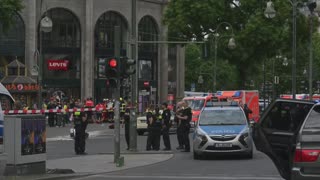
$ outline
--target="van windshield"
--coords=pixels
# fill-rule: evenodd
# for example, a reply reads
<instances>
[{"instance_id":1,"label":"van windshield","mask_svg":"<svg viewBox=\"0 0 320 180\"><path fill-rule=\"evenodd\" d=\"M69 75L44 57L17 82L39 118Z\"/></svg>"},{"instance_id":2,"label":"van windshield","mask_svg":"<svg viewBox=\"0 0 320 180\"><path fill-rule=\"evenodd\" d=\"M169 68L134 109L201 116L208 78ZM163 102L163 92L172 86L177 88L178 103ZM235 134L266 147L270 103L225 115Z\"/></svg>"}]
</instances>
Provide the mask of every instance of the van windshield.
<instances>
[{"instance_id":1,"label":"van windshield","mask_svg":"<svg viewBox=\"0 0 320 180\"><path fill-rule=\"evenodd\" d=\"M205 100L203 99L197 99L199 100L196 99L192 101L190 105L189 105L192 110L201 110L203 108Z\"/></svg>"}]
</instances>

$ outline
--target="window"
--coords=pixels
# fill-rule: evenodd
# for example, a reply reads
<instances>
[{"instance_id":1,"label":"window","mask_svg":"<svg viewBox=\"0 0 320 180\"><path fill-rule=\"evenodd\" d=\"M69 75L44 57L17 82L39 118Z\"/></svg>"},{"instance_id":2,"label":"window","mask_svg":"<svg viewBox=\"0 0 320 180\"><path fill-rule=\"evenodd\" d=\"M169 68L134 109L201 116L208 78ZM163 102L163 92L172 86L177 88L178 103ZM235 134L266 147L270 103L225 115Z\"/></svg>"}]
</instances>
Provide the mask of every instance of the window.
<instances>
[{"instance_id":1,"label":"window","mask_svg":"<svg viewBox=\"0 0 320 180\"><path fill-rule=\"evenodd\" d=\"M293 132L298 130L309 111L312 106L312 105L308 104L292 102L277 102L268 113L265 119L262 120L261 125L263 128L274 129L274 130L287 131Z\"/></svg>"},{"instance_id":2,"label":"window","mask_svg":"<svg viewBox=\"0 0 320 180\"><path fill-rule=\"evenodd\" d=\"M315 106L313 110L311 112L309 116L306 120L306 125L305 123L304 129L320 129L320 106Z\"/></svg>"},{"instance_id":3,"label":"window","mask_svg":"<svg viewBox=\"0 0 320 180\"><path fill-rule=\"evenodd\" d=\"M8 68L8 76L17 76L18 74L18 69L16 68Z\"/></svg>"},{"instance_id":4,"label":"window","mask_svg":"<svg viewBox=\"0 0 320 180\"><path fill-rule=\"evenodd\" d=\"M222 109L220 110L206 110L201 113L200 118L200 125L245 125L246 123L246 119L244 114L241 110L237 109L232 110L230 109Z\"/></svg>"}]
</instances>

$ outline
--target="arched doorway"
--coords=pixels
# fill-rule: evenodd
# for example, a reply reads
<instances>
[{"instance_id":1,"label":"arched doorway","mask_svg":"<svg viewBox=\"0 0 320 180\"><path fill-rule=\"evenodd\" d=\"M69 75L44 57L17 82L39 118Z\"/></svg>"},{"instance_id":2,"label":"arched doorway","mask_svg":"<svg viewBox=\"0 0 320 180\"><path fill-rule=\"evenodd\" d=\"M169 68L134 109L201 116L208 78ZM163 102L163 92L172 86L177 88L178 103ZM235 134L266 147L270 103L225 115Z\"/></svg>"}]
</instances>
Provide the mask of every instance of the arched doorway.
<instances>
[{"instance_id":1,"label":"arched doorway","mask_svg":"<svg viewBox=\"0 0 320 180\"><path fill-rule=\"evenodd\" d=\"M120 52L121 56L126 56L126 52L128 35L128 24L126 20L122 15L118 13L113 11L109 11L101 15L97 21L95 27L95 67L96 65L95 72L95 98L96 102L101 101L106 98L113 98L112 89L107 84L107 78L104 72L105 61L114 56L114 27L119 25L120 29L120 33L121 37L120 38L121 46Z\"/></svg>"},{"instance_id":2,"label":"arched doorway","mask_svg":"<svg viewBox=\"0 0 320 180\"><path fill-rule=\"evenodd\" d=\"M141 103L139 111L143 112L146 107L150 104L156 104L158 99L157 94L158 87L157 86L157 82L158 78L157 74L158 70L158 43L147 44L143 44L143 43L138 45L139 50L138 51L139 76L139 91L145 93L139 93L139 102ZM138 25L138 37L139 41L158 41L159 33L158 26L155 20L150 16L144 16L140 21ZM144 86L149 83L148 87Z\"/></svg>"},{"instance_id":3,"label":"arched doorway","mask_svg":"<svg viewBox=\"0 0 320 180\"><path fill-rule=\"evenodd\" d=\"M42 83L45 94L43 94L47 100L53 96L58 91L62 91L64 95L63 97L57 97L63 100L68 101L75 98L80 98L81 92L79 91L80 87L81 57L81 32L80 23L77 17L69 10L62 8L55 8L47 11L46 14L52 21L52 32L40 32L38 27L38 48L42 49L43 59L42 57L43 63L42 69L43 77L43 81ZM42 37L42 47L41 48L39 42ZM42 36L40 39L40 33L42 33Z\"/></svg>"}]
</instances>

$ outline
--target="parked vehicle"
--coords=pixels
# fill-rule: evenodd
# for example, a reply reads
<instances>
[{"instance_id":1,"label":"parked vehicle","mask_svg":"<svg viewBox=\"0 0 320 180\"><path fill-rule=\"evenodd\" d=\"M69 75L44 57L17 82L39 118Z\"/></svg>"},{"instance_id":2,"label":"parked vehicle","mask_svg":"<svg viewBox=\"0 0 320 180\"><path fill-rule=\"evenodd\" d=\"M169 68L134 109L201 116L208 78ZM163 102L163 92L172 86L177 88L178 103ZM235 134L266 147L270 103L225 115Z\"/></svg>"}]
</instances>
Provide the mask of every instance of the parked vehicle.
<instances>
[{"instance_id":1,"label":"parked vehicle","mask_svg":"<svg viewBox=\"0 0 320 180\"><path fill-rule=\"evenodd\" d=\"M2 153L4 149L3 148L4 136L3 138L4 128L4 116L3 109L12 109L13 104L14 100L13 98L7 89L0 83L0 153Z\"/></svg>"},{"instance_id":2,"label":"parked vehicle","mask_svg":"<svg viewBox=\"0 0 320 180\"><path fill-rule=\"evenodd\" d=\"M278 99L269 105L259 122L254 125L253 132L253 138L257 149L269 156L276 166L281 176L287 180L316 180L320 179L320 161L319 157L320 153L320 103L316 104L312 101L297 100L289 99Z\"/></svg>"},{"instance_id":3,"label":"parked vehicle","mask_svg":"<svg viewBox=\"0 0 320 180\"><path fill-rule=\"evenodd\" d=\"M187 102L189 107L192 109L192 124L194 127L194 123L197 122L201 111L202 111L202 108L206 106L207 102L212 100L213 96L211 95L207 96L201 96L185 97L183 100Z\"/></svg>"},{"instance_id":4,"label":"parked vehicle","mask_svg":"<svg viewBox=\"0 0 320 180\"><path fill-rule=\"evenodd\" d=\"M248 106L252 111L251 115L250 113L249 115L249 119L254 119L256 122L259 121L260 116L259 99L259 94L258 90L236 90L232 91L218 91L216 94L216 98L218 98L218 101L227 101L229 100L238 102L242 104L247 104Z\"/></svg>"},{"instance_id":5,"label":"parked vehicle","mask_svg":"<svg viewBox=\"0 0 320 180\"><path fill-rule=\"evenodd\" d=\"M244 112L242 108L237 103L229 102L217 102L212 104L213 107L205 107L201 113L199 120L196 126L194 131L193 142L193 155L194 159L198 159L203 157L203 155L212 154L216 155L229 153L230 154L240 154L245 156L249 158L253 158L253 144L250 131L250 125L249 125Z\"/></svg>"}]
</instances>

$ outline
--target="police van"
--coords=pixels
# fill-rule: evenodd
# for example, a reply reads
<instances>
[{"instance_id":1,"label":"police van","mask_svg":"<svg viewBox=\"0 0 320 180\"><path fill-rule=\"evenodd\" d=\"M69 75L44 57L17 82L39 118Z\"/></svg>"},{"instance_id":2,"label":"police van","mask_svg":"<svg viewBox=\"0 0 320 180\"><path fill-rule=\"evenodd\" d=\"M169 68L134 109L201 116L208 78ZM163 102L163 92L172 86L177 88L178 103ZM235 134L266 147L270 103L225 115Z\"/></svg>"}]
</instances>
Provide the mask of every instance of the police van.
<instances>
[{"instance_id":1,"label":"police van","mask_svg":"<svg viewBox=\"0 0 320 180\"><path fill-rule=\"evenodd\" d=\"M11 95L7 89L0 83L0 154L4 152L4 147L3 145L4 141L3 137L4 133L4 114L3 110L8 109L12 109L12 108L14 101L13 97Z\"/></svg>"}]
</instances>

